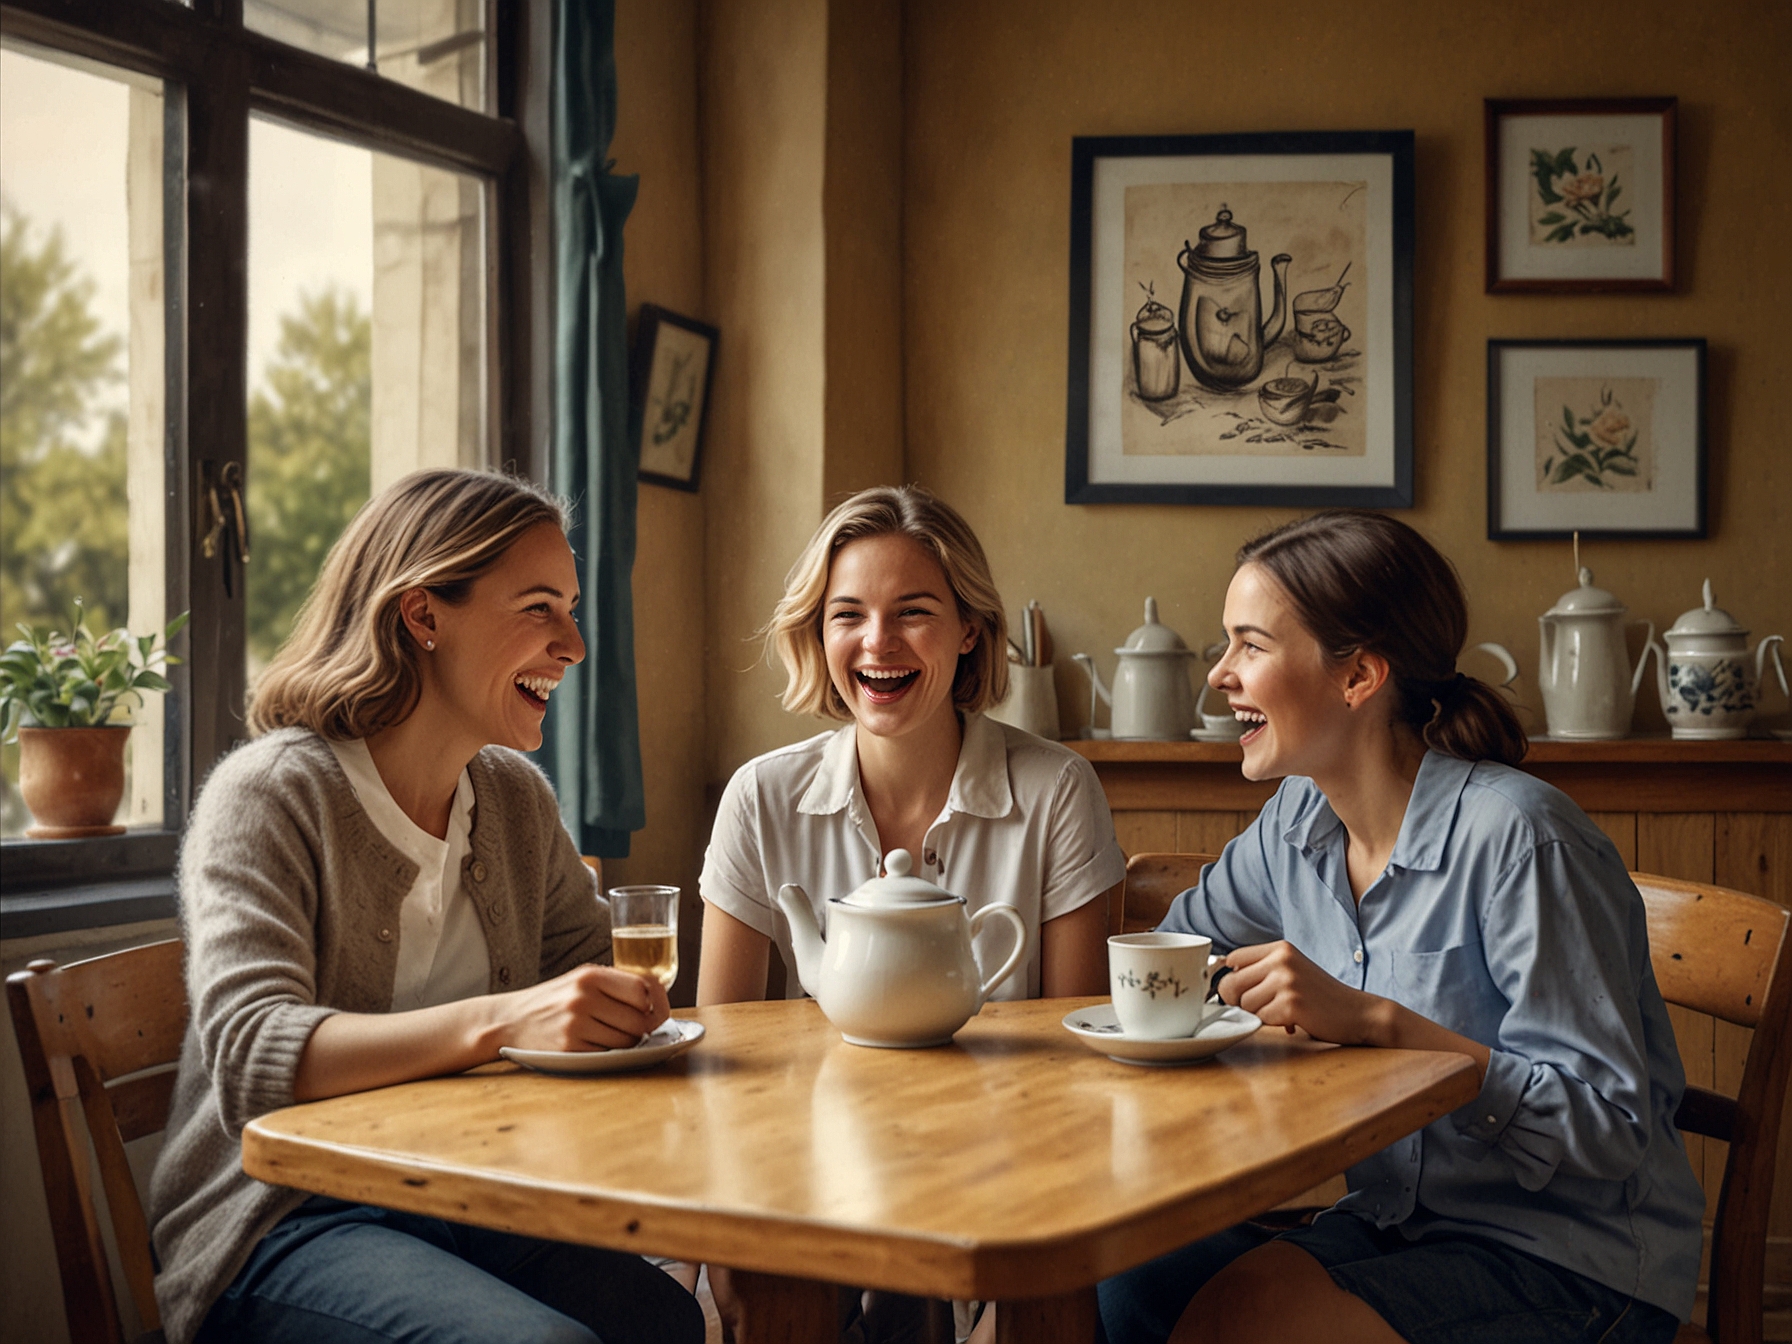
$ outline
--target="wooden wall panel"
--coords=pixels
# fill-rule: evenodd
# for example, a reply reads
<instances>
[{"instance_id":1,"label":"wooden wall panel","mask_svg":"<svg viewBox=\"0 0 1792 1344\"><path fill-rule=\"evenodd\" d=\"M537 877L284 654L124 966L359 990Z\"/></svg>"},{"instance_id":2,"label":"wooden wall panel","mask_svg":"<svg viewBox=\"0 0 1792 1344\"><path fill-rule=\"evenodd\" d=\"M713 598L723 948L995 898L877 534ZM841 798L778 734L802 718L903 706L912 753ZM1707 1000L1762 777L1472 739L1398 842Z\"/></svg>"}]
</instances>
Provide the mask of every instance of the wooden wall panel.
<instances>
[{"instance_id":1,"label":"wooden wall panel","mask_svg":"<svg viewBox=\"0 0 1792 1344\"><path fill-rule=\"evenodd\" d=\"M1588 816L1612 841L1629 870L1637 870L1637 814L1630 812L1588 812Z\"/></svg>"},{"instance_id":2,"label":"wooden wall panel","mask_svg":"<svg viewBox=\"0 0 1792 1344\"><path fill-rule=\"evenodd\" d=\"M1181 852L1178 842L1178 814L1171 811L1116 811L1113 815L1117 840L1123 852L1128 856L1149 852Z\"/></svg>"},{"instance_id":3,"label":"wooden wall panel","mask_svg":"<svg viewBox=\"0 0 1792 1344\"><path fill-rule=\"evenodd\" d=\"M1256 816L1255 812L1184 812L1176 813L1177 852L1218 854L1230 840L1247 828Z\"/></svg>"}]
</instances>

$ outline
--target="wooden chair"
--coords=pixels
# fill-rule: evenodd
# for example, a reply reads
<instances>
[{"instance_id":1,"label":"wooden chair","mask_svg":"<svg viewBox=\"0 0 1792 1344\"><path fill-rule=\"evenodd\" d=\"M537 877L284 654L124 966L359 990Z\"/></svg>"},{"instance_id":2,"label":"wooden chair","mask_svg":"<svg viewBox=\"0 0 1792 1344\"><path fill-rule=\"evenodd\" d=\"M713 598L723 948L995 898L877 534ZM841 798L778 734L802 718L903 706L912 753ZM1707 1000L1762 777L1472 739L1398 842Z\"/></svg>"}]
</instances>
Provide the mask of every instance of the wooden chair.
<instances>
[{"instance_id":1,"label":"wooden chair","mask_svg":"<svg viewBox=\"0 0 1792 1344\"><path fill-rule=\"evenodd\" d=\"M71 1337L77 1343L123 1344L124 1334L92 1186L91 1167L97 1164L125 1280L148 1341L162 1339L147 1223L126 1156L125 1143L165 1128L188 1010L182 974L183 943L173 939L61 967L42 959L7 979L7 995L20 1048Z\"/></svg>"},{"instance_id":2,"label":"wooden chair","mask_svg":"<svg viewBox=\"0 0 1792 1344\"><path fill-rule=\"evenodd\" d=\"M1792 1045L1786 1038L1792 1019L1792 977L1785 972L1785 951L1792 912L1770 901L1725 888L1642 873L1631 874L1646 905L1654 974L1665 1001L1754 1029L1736 1098L1689 1085L1675 1119L1680 1130L1714 1137L1729 1144L1713 1228L1705 1330L1690 1324L1681 1328L1676 1344L1712 1339L1720 1344L1761 1344L1764 1327L1765 1246L1779 1132L1785 1106Z\"/></svg>"},{"instance_id":3,"label":"wooden chair","mask_svg":"<svg viewBox=\"0 0 1792 1344\"><path fill-rule=\"evenodd\" d=\"M1110 934L1142 932L1154 929L1166 915L1175 896L1197 883L1202 868L1216 859L1214 855L1187 853L1140 853L1128 859L1122 898L1110 906Z\"/></svg>"}]
</instances>

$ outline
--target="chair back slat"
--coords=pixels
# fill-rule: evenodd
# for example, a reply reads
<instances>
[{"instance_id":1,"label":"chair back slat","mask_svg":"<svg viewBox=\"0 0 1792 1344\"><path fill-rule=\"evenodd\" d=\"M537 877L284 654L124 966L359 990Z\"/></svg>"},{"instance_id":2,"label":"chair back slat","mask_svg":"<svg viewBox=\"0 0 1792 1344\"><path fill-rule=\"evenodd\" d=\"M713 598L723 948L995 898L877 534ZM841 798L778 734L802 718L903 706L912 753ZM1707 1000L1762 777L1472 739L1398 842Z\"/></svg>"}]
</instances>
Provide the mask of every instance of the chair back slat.
<instances>
[{"instance_id":1,"label":"chair back slat","mask_svg":"<svg viewBox=\"0 0 1792 1344\"><path fill-rule=\"evenodd\" d=\"M63 967L41 960L7 979L7 994L28 1090L71 1338L122 1342L123 1331L89 1172L97 1165L111 1217L114 1240L138 1316L145 1330L159 1330L147 1223L123 1144L165 1127L187 1014L182 971L182 943L170 940Z\"/></svg>"},{"instance_id":2,"label":"chair back slat","mask_svg":"<svg viewBox=\"0 0 1792 1344\"><path fill-rule=\"evenodd\" d=\"M1216 856L1206 854L1157 852L1137 854L1128 859L1124 892L1117 921L1111 920L1110 931L1116 933L1144 932L1155 928L1167 914L1175 897L1198 882L1202 868L1214 861Z\"/></svg>"},{"instance_id":3,"label":"chair back slat","mask_svg":"<svg viewBox=\"0 0 1792 1344\"><path fill-rule=\"evenodd\" d=\"M1761 1344L1763 1325L1766 1236L1792 1051L1786 1038L1792 1019L1792 978L1783 972L1792 913L1774 902L1725 888L1642 873L1631 873L1646 906L1653 971L1665 1001L1753 1029L1736 1098L1688 1086L1675 1121L1683 1129L1724 1139L1729 1143L1713 1228L1707 1312L1707 1333L1721 1344Z\"/></svg>"},{"instance_id":4,"label":"chair back slat","mask_svg":"<svg viewBox=\"0 0 1792 1344\"><path fill-rule=\"evenodd\" d=\"M1632 874L1647 909L1653 968L1664 999L1751 1029L1759 1023L1767 988L1789 918L1787 911L1766 901L1727 889L1646 874Z\"/></svg>"}]
</instances>

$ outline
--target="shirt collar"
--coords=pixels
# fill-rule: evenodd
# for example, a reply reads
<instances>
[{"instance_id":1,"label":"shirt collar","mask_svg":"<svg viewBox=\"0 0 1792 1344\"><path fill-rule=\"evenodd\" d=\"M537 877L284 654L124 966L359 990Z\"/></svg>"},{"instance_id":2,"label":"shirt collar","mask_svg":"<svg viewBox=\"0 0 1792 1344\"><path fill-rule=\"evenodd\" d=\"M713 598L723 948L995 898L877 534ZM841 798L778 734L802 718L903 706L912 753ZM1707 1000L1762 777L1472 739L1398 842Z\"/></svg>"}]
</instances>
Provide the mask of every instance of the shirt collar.
<instances>
[{"instance_id":1,"label":"shirt collar","mask_svg":"<svg viewBox=\"0 0 1792 1344\"><path fill-rule=\"evenodd\" d=\"M991 819L1006 816L1014 807L1008 772L1006 742L1002 728L979 713L966 718L960 752L949 793L947 810ZM797 805L799 814L828 815L846 810L860 791L856 745L856 725L848 724L830 738L823 750L820 767Z\"/></svg>"},{"instance_id":2,"label":"shirt collar","mask_svg":"<svg viewBox=\"0 0 1792 1344\"><path fill-rule=\"evenodd\" d=\"M1432 751L1426 751L1388 865L1412 871L1432 871L1440 868L1459 802L1475 763ZM1284 841L1306 852L1321 847L1342 824L1323 794L1316 793L1314 806L1291 824L1283 834Z\"/></svg>"}]
</instances>

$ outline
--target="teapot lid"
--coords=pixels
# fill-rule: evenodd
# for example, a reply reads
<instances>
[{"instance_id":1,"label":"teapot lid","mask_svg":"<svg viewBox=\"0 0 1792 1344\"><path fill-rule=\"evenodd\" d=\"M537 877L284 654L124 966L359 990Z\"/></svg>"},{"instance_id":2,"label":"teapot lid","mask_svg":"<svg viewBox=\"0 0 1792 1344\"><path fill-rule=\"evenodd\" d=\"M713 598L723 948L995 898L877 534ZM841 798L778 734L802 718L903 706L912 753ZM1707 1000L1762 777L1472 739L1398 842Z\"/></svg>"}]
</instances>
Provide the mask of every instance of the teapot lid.
<instances>
[{"instance_id":1,"label":"teapot lid","mask_svg":"<svg viewBox=\"0 0 1792 1344\"><path fill-rule=\"evenodd\" d=\"M1714 606L1712 585L1708 577L1702 585L1703 606L1685 611L1666 633L1668 637L1692 635L1747 635L1748 631L1727 612Z\"/></svg>"},{"instance_id":2,"label":"teapot lid","mask_svg":"<svg viewBox=\"0 0 1792 1344\"><path fill-rule=\"evenodd\" d=\"M885 876L868 879L862 886L842 899L843 903L862 908L904 907L938 902L943 900L956 901L962 899L924 879L912 875L913 859L909 851L897 847L885 856Z\"/></svg>"},{"instance_id":3,"label":"teapot lid","mask_svg":"<svg viewBox=\"0 0 1792 1344\"><path fill-rule=\"evenodd\" d=\"M1585 566L1578 569L1579 586L1563 595L1546 615L1589 615L1622 614L1627 610L1622 602L1607 590L1593 585L1593 572Z\"/></svg>"},{"instance_id":4,"label":"teapot lid","mask_svg":"<svg viewBox=\"0 0 1792 1344\"><path fill-rule=\"evenodd\" d=\"M1129 635L1117 654L1136 653L1189 653L1188 646L1176 632L1158 621L1157 605L1154 597L1146 597L1144 609L1144 623Z\"/></svg>"},{"instance_id":5,"label":"teapot lid","mask_svg":"<svg viewBox=\"0 0 1792 1344\"><path fill-rule=\"evenodd\" d=\"M1196 250L1198 254L1205 257L1226 259L1237 258L1247 254L1246 240L1247 232L1245 228L1232 222L1233 217L1229 209L1222 205L1216 216L1216 223L1202 227L1199 231L1200 242Z\"/></svg>"}]
</instances>

